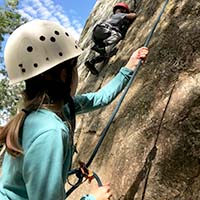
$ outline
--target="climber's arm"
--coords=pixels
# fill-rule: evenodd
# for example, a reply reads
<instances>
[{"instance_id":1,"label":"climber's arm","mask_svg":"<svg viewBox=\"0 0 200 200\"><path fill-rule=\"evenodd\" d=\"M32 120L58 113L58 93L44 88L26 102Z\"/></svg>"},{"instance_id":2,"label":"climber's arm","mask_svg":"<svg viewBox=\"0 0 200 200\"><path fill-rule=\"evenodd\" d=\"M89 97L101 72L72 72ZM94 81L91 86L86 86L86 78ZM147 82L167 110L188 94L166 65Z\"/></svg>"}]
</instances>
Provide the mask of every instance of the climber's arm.
<instances>
[{"instance_id":1,"label":"climber's arm","mask_svg":"<svg viewBox=\"0 0 200 200\"><path fill-rule=\"evenodd\" d=\"M137 14L135 13L130 13L126 15L126 18L132 21L137 17Z\"/></svg>"},{"instance_id":2,"label":"climber's arm","mask_svg":"<svg viewBox=\"0 0 200 200\"><path fill-rule=\"evenodd\" d=\"M137 66L140 61L144 62L147 56L148 52L148 48L144 47L142 47L134 51L126 65L126 67L121 68L118 74L107 84L99 90L97 92L89 93L84 94L75 96L74 99L75 106L75 110L77 114L92 111L107 105L112 102L123 89L127 84L132 76Z\"/></svg>"},{"instance_id":3,"label":"climber's arm","mask_svg":"<svg viewBox=\"0 0 200 200\"><path fill-rule=\"evenodd\" d=\"M77 114L83 113L87 112L92 111L105 106L112 102L123 89L126 85L130 79L133 72L132 70L125 67L123 67L117 75L107 84L99 90L97 92L93 92L79 95L77 95L74 97L75 109Z\"/></svg>"}]
</instances>

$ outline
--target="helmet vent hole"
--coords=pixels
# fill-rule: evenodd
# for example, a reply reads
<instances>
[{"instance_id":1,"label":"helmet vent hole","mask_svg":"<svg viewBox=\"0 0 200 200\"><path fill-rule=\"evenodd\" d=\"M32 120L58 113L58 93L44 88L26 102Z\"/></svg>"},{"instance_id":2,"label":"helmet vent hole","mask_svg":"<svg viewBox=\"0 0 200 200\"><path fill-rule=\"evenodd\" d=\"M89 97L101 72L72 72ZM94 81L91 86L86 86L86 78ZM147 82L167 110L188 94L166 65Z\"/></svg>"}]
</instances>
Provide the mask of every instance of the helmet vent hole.
<instances>
[{"instance_id":1,"label":"helmet vent hole","mask_svg":"<svg viewBox=\"0 0 200 200\"><path fill-rule=\"evenodd\" d=\"M22 64L17 65L21 68L22 66L23 68L23 64Z\"/></svg>"},{"instance_id":2,"label":"helmet vent hole","mask_svg":"<svg viewBox=\"0 0 200 200\"><path fill-rule=\"evenodd\" d=\"M69 38L69 35L66 31L65 33L67 37L68 36Z\"/></svg>"},{"instance_id":3,"label":"helmet vent hole","mask_svg":"<svg viewBox=\"0 0 200 200\"><path fill-rule=\"evenodd\" d=\"M44 36L40 36L40 40L43 41L46 39Z\"/></svg>"},{"instance_id":4,"label":"helmet vent hole","mask_svg":"<svg viewBox=\"0 0 200 200\"><path fill-rule=\"evenodd\" d=\"M55 31L53 32L57 35L61 34L57 31Z\"/></svg>"},{"instance_id":5,"label":"helmet vent hole","mask_svg":"<svg viewBox=\"0 0 200 200\"><path fill-rule=\"evenodd\" d=\"M49 61L49 59L50 58L46 57L46 61Z\"/></svg>"},{"instance_id":6,"label":"helmet vent hole","mask_svg":"<svg viewBox=\"0 0 200 200\"><path fill-rule=\"evenodd\" d=\"M59 56L63 56L63 53L61 52L59 52Z\"/></svg>"},{"instance_id":7,"label":"helmet vent hole","mask_svg":"<svg viewBox=\"0 0 200 200\"><path fill-rule=\"evenodd\" d=\"M26 72L25 68L22 68L21 70L24 74Z\"/></svg>"},{"instance_id":8,"label":"helmet vent hole","mask_svg":"<svg viewBox=\"0 0 200 200\"><path fill-rule=\"evenodd\" d=\"M29 46L28 45L27 50L28 52L32 52L33 51L33 47Z\"/></svg>"},{"instance_id":9,"label":"helmet vent hole","mask_svg":"<svg viewBox=\"0 0 200 200\"><path fill-rule=\"evenodd\" d=\"M55 37L52 37L50 38L51 42L55 42L56 41Z\"/></svg>"},{"instance_id":10,"label":"helmet vent hole","mask_svg":"<svg viewBox=\"0 0 200 200\"><path fill-rule=\"evenodd\" d=\"M36 68L38 67L38 64L36 63L35 62L33 66Z\"/></svg>"}]
</instances>

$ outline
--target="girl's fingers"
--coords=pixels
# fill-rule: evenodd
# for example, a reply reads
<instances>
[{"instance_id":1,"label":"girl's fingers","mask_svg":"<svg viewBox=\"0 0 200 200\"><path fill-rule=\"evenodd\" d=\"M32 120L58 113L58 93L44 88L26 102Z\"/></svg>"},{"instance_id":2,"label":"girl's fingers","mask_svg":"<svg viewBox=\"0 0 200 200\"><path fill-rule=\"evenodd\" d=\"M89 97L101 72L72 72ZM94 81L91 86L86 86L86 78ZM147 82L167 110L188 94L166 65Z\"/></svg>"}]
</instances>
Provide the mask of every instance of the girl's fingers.
<instances>
[{"instance_id":1,"label":"girl's fingers","mask_svg":"<svg viewBox=\"0 0 200 200\"><path fill-rule=\"evenodd\" d=\"M110 192L110 186L104 186L104 187L106 191L106 192Z\"/></svg>"},{"instance_id":2,"label":"girl's fingers","mask_svg":"<svg viewBox=\"0 0 200 200\"><path fill-rule=\"evenodd\" d=\"M137 54L143 55L147 55L148 53L148 51L146 50L142 51L141 51Z\"/></svg>"},{"instance_id":3,"label":"girl's fingers","mask_svg":"<svg viewBox=\"0 0 200 200\"><path fill-rule=\"evenodd\" d=\"M108 184L104 184L103 186L105 190L106 194L106 198L109 199L110 199L112 195L110 185L110 183L106 183Z\"/></svg>"},{"instance_id":4,"label":"girl's fingers","mask_svg":"<svg viewBox=\"0 0 200 200\"><path fill-rule=\"evenodd\" d=\"M144 49L145 50L141 50L138 54L138 57L141 58L146 58L147 54L148 54L148 50Z\"/></svg>"},{"instance_id":5,"label":"girl's fingers","mask_svg":"<svg viewBox=\"0 0 200 200\"><path fill-rule=\"evenodd\" d=\"M110 193L107 194L107 199L109 199L110 200L110 199L112 196L112 194Z\"/></svg>"},{"instance_id":6,"label":"girl's fingers","mask_svg":"<svg viewBox=\"0 0 200 200\"><path fill-rule=\"evenodd\" d=\"M107 192L109 193L110 192L110 188L111 187L107 188Z\"/></svg>"}]
</instances>

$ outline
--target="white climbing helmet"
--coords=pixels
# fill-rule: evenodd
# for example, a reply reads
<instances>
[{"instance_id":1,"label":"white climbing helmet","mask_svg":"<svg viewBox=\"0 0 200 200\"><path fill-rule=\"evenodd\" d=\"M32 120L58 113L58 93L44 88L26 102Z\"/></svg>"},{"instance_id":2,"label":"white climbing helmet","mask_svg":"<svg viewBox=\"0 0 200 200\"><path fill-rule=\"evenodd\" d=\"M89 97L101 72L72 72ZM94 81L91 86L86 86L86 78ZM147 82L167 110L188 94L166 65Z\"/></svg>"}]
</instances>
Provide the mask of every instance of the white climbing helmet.
<instances>
[{"instance_id":1,"label":"white climbing helmet","mask_svg":"<svg viewBox=\"0 0 200 200\"><path fill-rule=\"evenodd\" d=\"M4 55L5 63L10 81L11 84L26 80L42 73L65 61L78 56L83 52L78 46L76 42L72 36L60 25L56 23L51 21L41 20L34 20L22 25L13 32L9 38L5 47Z\"/></svg>"}]
</instances>

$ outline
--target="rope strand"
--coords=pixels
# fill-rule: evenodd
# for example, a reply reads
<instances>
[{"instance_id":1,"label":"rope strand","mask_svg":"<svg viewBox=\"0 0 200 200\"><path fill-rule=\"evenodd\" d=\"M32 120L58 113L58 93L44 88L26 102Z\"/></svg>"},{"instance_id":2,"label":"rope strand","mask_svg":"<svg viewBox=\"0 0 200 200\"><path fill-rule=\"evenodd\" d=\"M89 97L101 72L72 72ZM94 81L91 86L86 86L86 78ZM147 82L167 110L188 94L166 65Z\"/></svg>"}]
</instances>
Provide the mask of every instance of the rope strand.
<instances>
[{"instance_id":1,"label":"rope strand","mask_svg":"<svg viewBox=\"0 0 200 200\"><path fill-rule=\"evenodd\" d=\"M136 69L132 76L127 85L123 91L118 103L117 104L106 126L101 133L101 136L90 157L88 161L85 166L88 168L91 164L99 149L110 127L112 122L116 115L128 91L134 80L141 66L142 62L141 59L136 67ZM149 34L148 35L144 45L146 48L149 44L151 39L156 28L164 11L169 0L165 0L165 2L161 11ZM74 191L82 182L80 179L79 180L75 186L71 188L70 189L70 193L69 190L66 194L66 197ZM75 174L70 171L69 172L68 174ZM150 173L150 170L149 171Z\"/></svg>"},{"instance_id":2,"label":"rope strand","mask_svg":"<svg viewBox=\"0 0 200 200\"><path fill-rule=\"evenodd\" d=\"M97 144L95 148L86 165L86 167L90 167L89 166L92 162L96 154L104 139L106 134L109 129L111 124L117 113L125 97L128 92L128 91L134 80L141 66L142 62L141 60L140 60L133 75L132 76L127 85L122 93L122 95L110 118L106 126L103 130L101 134L101 136L98 143ZM145 48L146 47L148 46L150 41L157 26L164 11L168 2L168 0L166 0L164 5L158 17L147 38L144 44Z\"/></svg>"}]
</instances>

